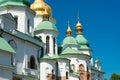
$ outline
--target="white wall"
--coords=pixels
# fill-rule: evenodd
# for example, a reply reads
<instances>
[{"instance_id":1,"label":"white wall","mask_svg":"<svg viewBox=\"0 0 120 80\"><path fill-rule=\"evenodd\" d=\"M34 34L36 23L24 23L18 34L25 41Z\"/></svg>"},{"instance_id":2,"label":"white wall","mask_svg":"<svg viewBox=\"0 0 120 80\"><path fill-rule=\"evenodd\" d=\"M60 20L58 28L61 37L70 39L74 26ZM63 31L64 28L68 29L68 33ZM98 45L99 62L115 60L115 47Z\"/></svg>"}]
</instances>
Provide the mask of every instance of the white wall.
<instances>
[{"instance_id":1,"label":"white wall","mask_svg":"<svg viewBox=\"0 0 120 80\"><path fill-rule=\"evenodd\" d=\"M0 69L0 80L14 80L12 78L13 76L11 71L3 70L5 69Z\"/></svg>"},{"instance_id":2,"label":"white wall","mask_svg":"<svg viewBox=\"0 0 120 80\"><path fill-rule=\"evenodd\" d=\"M54 76L56 73L55 72L56 70L55 69L56 67L54 62L47 60L46 61L42 61L40 64L40 80L47 80L47 74L52 74L52 68L54 71Z\"/></svg>"}]
</instances>

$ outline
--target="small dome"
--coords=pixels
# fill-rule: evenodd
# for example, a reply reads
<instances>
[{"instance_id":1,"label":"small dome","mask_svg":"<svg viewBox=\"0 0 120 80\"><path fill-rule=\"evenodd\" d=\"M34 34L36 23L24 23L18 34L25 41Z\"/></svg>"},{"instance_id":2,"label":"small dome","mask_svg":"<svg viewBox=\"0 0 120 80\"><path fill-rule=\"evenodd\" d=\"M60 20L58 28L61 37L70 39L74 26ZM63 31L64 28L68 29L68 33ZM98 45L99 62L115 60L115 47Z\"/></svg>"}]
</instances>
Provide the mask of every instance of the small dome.
<instances>
[{"instance_id":1,"label":"small dome","mask_svg":"<svg viewBox=\"0 0 120 80\"><path fill-rule=\"evenodd\" d=\"M77 22L76 27L81 27L82 29L82 25L78 20L78 24Z\"/></svg>"},{"instance_id":2,"label":"small dome","mask_svg":"<svg viewBox=\"0 0 120 80\"><path fill-rule=\"evenodd\" d=\"M77 43L80 45L88 45L89 43L88 42L83 35L77 35L76 38Z\"/></svg>"},{"instance_id":3,"label":"small dome","mask_svg":"<svg viewBox=\"0 0 120 80\"><path fill-rule=\"evenodd\" d=\"M52 30L57 31L57 29L55 25L56 24L51 23L53 22L47 21L43 21L42 23L41 21L35 29L35 32L42 30Z\"/></svg>"},{"instance_id":4,"label":"small dome","mask_svg":"<svg viewBox=\"0 0 120 80\"><path fill-rule=\"evenodd\" d=\"M67 44L76 45L77 45L76 39L75 38L71 36L68 36L63 40L62 45L63 46Z\"/></svg>"},{"instance_id":5,"label":"small dome","mask_svg":"<svg viewBox=\"0 0 120 80\"><path fill-rule=\"evenodd\" d=\"M45 0L35 0L35 2L31 5L31 9L36 12L36 15L45 16L49 16L49 18L52 14L52 11L49 5L48 5L43 1Z\"/></svg>"},{"instance_id":6,"label":"small dome","mask_svg":"<svg viewBox=\"0 0 120 80\"><path fill-rule=\"evenodd\" d=\"M68 26L68 30L67 28L66 35L68 36L72 36L72 31L69 25Z\"/></svg>"}]
</instances>

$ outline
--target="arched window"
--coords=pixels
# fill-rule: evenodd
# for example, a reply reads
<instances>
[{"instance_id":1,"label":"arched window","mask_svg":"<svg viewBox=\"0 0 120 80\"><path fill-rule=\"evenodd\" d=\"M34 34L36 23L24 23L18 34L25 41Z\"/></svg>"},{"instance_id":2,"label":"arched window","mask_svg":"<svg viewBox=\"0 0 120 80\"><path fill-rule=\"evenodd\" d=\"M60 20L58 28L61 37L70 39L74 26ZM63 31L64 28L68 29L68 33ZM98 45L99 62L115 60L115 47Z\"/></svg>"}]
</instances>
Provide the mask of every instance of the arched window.
<instances>
[{"instance_id":1,"label":"arched window","mask_svg":"<svg viewBox=\"0 0 120 80\"><path fill-rule=\"evenodd\" d=\"M75 71L75 65L74 64L70 65L72 66L72 70Z\"/></svg>"},{"instance_id":2,"label":"arched window","mask_svg":"<svg viewBox=\"0 0 120 80\"><path fill-rule=\"evenodd\" d=\"M30 59L30 68L32 69L36 69L35 57L33 56L31 56Z\"/></svg>"},{"instance_id":3,"label":"arched window","mask_svg":"<svg viewBox=\"0 0 120 80\"><path fill-rule=\"evenodd\" d=\"M52 68L52 79L55 79L54 70Z\"/></svg>"},{"instance_id":4,"label":"arched window","mask_svg":"<svg viewBox=\"0 0 120 80\"><path fill-rule=\"evenodd\" d=\"M85 71L84 66L85 65L81 64L79 66L79 70L80 72L84 72Z\"/></svg>"},{"instance_id":5,"label":"arched window","mask_svg":"<svg viewBox=\"0 0 120 80\"><path fill-rule=\"evenodd\" d=\"M27 23L27 32L30 32L30 20L28 18Z\"/></svg>"},{"instance_id":6,"label":"arched window","mask_svg":"<svg viewBox=\"0 0 120 80\"><path fill-rule=\"evenodd\" d=\"M53 41L53 52L55 55L55 43L56 41L54 36Z\"/></svg>"},{"instance_id":7,"label":"arched window","mask_svg":"<svg viewBox=\"0 0 120 80\"><path fill-rule=\"evenodd\" d=\"M68 72L66 72L66 79L68 79Z\"/></svg>"},{"instance_id":8,"label":"arched window","mask_svg":"<svg viewBox=\"0 0 120 80\"><path fill-rule=\"evenodd\" d=\"M46 39L46 53L49 53L49 36L47 36Z\"/></svg>"}]
</instances>

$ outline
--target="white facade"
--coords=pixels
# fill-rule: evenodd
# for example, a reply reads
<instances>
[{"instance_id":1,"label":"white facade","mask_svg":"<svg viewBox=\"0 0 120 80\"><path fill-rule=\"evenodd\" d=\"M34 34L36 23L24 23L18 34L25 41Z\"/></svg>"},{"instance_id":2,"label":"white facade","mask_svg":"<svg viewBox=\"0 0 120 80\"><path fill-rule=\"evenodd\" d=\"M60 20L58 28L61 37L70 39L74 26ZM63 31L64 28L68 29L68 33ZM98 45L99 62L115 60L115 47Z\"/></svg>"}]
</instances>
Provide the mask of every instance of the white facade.
<instances>
[{"instance_id":1,"label":"white facade","mask_svg":"<svg viewBox=\"0 0 120 80\"><path fill-rule=\"evenodd\" d=\"M53 29L41 28L36 34L35 30L37 27L39 23L44 22L43 16L46 18L50 18L48 19L49 20L45 19L52 24L56 24L56 20L52 16L44 15L36 15L36 13L27 6L20 6L16 5L8 5L0 7L0 38L5 39L5 40L12 48L15 52L10 52L6 51L7 48L10 49L6 46L4 50L1 46L0 49L0 80L104 80L104 76L103 78L104 73L101 68L101 65L99 61L96 62L94 66L92 58L92 53L90 49L86 49L82 50L80 48L81 46L77 44L69 44L69 40L64 47L63 45L60 51L58 48L57 41L58 34L58 31L55 29L56 27L52 25L49 26ZM69 48L69 50L65 51L67 48ZM35 0L38 1L40 0ZM48 39L46 38L49 37Z\"/></svg>"}]
</instances>

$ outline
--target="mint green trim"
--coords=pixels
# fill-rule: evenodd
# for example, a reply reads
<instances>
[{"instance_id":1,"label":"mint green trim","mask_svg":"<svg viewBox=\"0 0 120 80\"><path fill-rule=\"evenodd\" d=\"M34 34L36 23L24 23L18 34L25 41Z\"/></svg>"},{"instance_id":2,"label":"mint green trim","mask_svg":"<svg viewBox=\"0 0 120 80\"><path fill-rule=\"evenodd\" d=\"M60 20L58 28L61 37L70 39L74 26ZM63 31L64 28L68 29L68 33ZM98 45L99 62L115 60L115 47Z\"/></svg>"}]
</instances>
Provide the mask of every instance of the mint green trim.
<instances>
[{"instance_id":1,"label":"mint green trim","mask_svg":"<svg viewBox=\"0 0 120 80\"><path fill-rule=\"evenodd\" d=\"M7 51L11 53L16 53L14 49L10 46L6 40L1 37L0 38L0 50Z\"/></svg>"},{"instance_id":2,"label":"mint green trim","mask_svg":"<svg viewBox=\"0 0 120 80\"><path fill-rule=\"evenodd\" d=\"M61 46L63 47L64 46L67 44L68 45L78 45L74 37L70 36L67 36L63 41Z\"/></svg>"},{"instance_id":3,"label":"mint green trim","mask_svg":"<svg viewBox=\"0 0 120 80\"><path fill-rule=\"evenodd\" d=\"M37 32L41 30L51 30L58 31L55 25L56 24L51 23L53 22L47 21L42 21L44 22L40 22L35 29L35 33L37 30Z\"/></svg>"},{"instance_id":4,"label":"mint green trim","mask_svg":"<svg viewBox=\"0 0 120 80\"><path fill-rule=\"evenodd\" d=\"M40 59L52 59L50 56L46 55L45 55Z\"/></svg>"},{"instance_id":5,"label":"mint green trim","mask_svg":"<svg viewBox=\"0 0 120 80\"><path fill-rule=\"evenodd\" d=\"M68 54L72 55L76 55L83 54L81 51L75 50L68 47L67 48L63 50L61 54L64 55L62 54L66 55L70 55Z\"/></svg>"},{"instance_id":6,"label":"mint green trim","mask_svg":"<svg viewBox=\"0 0 120 80\"><path fill-rule=\"evenodd\" d=\"M40 59L45 59L54 60L63 59L68 60L71 61L65 57L67 56L61 55L57 55L51 56L45 55Z\"/></svg>"},{"instance_id":7,"label":"mint green trim","mask_svg":"<svg viewBox=\"0 0 120 80\"><path fill-rule=\"evenodd\" d=\"M27 0L0 0L0 7L1 7L5 6L10 5L23 6L30 6L30 2Z\"/></svg>"}]
</instances>

